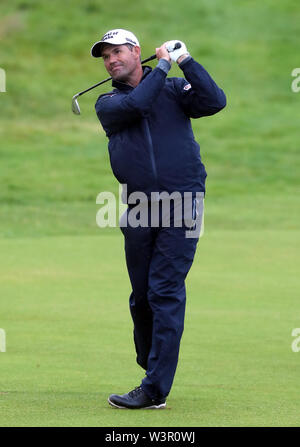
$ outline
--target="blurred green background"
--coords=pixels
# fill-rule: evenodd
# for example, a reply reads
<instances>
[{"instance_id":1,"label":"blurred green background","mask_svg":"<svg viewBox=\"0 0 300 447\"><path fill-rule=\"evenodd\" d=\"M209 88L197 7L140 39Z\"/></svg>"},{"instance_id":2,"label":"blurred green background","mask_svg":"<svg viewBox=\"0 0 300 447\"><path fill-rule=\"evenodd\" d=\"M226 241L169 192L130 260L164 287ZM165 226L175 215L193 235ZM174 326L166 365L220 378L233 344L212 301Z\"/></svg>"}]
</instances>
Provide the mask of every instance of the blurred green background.
<instances>
[{"instance_id":1,"label":"blurred green background","mask_svg":"<svg viewBox=\"0 0 300 447\"><path fill-rule=\"evenodd\" d=\"M2 0L0 6L0 67L6 71L6 93L0 93L0 260L2 268L0 326L7 331L7 353L0 353L2 414L0 424L10 425L298 425L299 406L293 396L298 382L300 354L291 352L291 330L300 325L299 308L299 144L299 113L300 95L291 91L291 71L300 65L299 52L300 8L298 0L272 1L173 0L142 2L83 0ZM76 116L71 113L71 99L74 94L107 77L101 61L90 57L90 48L107 30L120 27L134 31L142 46L142 58L148 57L166 40L179 39L185 42L192 56L204 66L227 95L228 106L218 115L193 121L194 130L208 174L205 207L205 230L189 280L189 304L179 370L171 396L172 411L163 415L117 415L107 408L106 397L110 392L124 392L138 384L128 379L139 376L135 364L127 302L130 289L123 257L122 237L118 229L99 229L96 225L96 196L102 191L118 192L118 185L110 170L106 138L95 114L94 105L98 96L111 88L109 83L79 98L82 115ZM125 377L119 371L120 357L130 374ZM169 76L182 76L178 67L173 67Z\"/></svg>"},{"instance_id":2,"label":"blurred green background","mask_svg":"<svg viewBox=\"0 0 300 447\"><path fill-rule=\"evenodd\" d=\"M193 121L195 134L201 146L202 157L208 171L207 186L207 223L213 227L236 229L263 227L298 229L299 155L298 151L299 105L300 96L291 91L291 70L298 65L299 2L291 0L285 2L232 1L225 5L221 1L151 2L130 3L118 0L111 5L106 2L93 0L81 1L73 0L59 1L3 0L1 4L0 40L1 48L0 66L7 71L7 92L0 95L1 107L1 176L0 195L1 205L0 233L4 236L58 234L100 234L95 225L95 199L99 191L118 191L118 186L111 174L107 151L107 141L94 111L94 103L100 94L111 89L108 83L79 98L82 116L72 115L70 103L74 94L107 77L102 61L90 57L90 47L108 28L121 27L133 30L141 41L143 58L150 56L161 43L174 37L185 41L190 52L197 61L201 62L227 94L228 106L223 112L215 116ZM182 75L178 67L173 67L170 76Z\"/></svg>"}]
</instances>

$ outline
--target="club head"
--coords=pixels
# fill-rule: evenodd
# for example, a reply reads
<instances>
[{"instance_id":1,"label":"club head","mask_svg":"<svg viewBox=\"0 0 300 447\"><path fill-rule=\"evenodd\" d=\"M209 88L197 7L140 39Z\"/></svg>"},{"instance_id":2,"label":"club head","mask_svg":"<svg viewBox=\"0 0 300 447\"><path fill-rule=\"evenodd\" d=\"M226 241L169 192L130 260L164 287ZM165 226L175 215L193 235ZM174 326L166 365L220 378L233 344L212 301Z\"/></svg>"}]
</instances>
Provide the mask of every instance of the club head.
<instances>
[{"instance_id":1,"label":"club head","mask_svg":"<svg viewBox=\"0 0 300 447\"><path fill-rule=\"evenodd\" d=\"M74 114L79 115L80 113L80 109L79 104L77 99L78 95L77 94L73 96L72 101L72 110Z\"/></svg>"}]
</instances>

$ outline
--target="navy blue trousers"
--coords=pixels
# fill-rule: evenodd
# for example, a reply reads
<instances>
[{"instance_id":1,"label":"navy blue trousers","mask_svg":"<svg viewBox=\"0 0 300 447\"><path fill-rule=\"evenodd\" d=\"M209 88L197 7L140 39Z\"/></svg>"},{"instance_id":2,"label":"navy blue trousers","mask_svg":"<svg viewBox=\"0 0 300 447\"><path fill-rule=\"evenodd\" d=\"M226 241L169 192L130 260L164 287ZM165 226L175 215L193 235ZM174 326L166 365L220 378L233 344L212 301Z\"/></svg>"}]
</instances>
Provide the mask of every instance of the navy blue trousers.
<instances>
[{"instance_id":1,"label":"navy blue trousers","mask_svg":"<svg viewBox=\"0 0 300 447\"><path fill-rule=\"evenodd\" d=\"M186 226L176 227L138 227L134 228L129 226L122 228L125 240L126 263L132 287L132 291L129 301L131 314L134 326L134 341L137 355L136 359L138 364L146 370L146 375L141 384L142 388L148 396L153 399L164 398L169 394L173 381L178 361L180 342L184 327L184 321L186 300L185 279L194 259L198 238L186 238Z\"/></svg>"}]
</instances>

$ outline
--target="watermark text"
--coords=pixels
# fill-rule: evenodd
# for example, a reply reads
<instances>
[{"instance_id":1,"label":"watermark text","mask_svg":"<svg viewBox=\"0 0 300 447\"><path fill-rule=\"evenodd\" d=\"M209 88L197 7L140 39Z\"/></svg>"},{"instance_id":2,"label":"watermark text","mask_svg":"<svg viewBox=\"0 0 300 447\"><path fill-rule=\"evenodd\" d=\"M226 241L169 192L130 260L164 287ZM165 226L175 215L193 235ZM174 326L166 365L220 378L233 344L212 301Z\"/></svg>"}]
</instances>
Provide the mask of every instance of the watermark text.
<instances>
[{"instance_id":1,"label":"watermark text","mask_svg":"<svg viewBox=\"0 0 300 447\"><path fill-rule=\"evenodd\" d=\"M180 192L176 191L171 193L165 191L161 192L152 192L147 196L143 191L135 191L128 195L126 183L119 186L119 195L116 199L116 195L109 191L99 193L96 199L97 204L102 205L96 215L96 223L100 228L121 226L121 228L132 227L130 228L145 227L157 228L160 227L183 227L187 230L185 236L188 238L194 238L202 236L203 232L204 198L204 192Z\"/></svg>"},{"instance_id":2,"label":"watermark text","mask_svg":"<svg viewBox=\"0 0 300 447\"><path fill-rule=\"evenodd\" d=\"M292 331L292 337L296 337L293 341L291 347L293 352L299 352L300 350L300 328L294 328Z\"/></svg>"},{"instance_id":3,"label":"watermark text","mask_svg":"<svg viewBox=\"0 0 300 447\"><path fill-rule=\"evenodd\" d=\"M6 334L4 329L0 328L0 352L6 352Z\"/></svg>"},{"instance_id":4,"label":"watermark text","mask_svg":"<svg viewBox=\"0 0 300 447\"><path fill-rule=\"evenodd\" d=\"M4 69L0 68L0 92L6 92L6 73Z\"/></svg>"},{"instance_id":5,"label":"watermark text","mask_svg":"<svg viewBox=\"0 0 300 447\"><path fill-rule=\"evenodd\" d=\"M294 68L292 71L291 76L295 78L292 82L291 87L292 92L297 93L300 91L300 68Z\"/></svg>"}]
</instances>

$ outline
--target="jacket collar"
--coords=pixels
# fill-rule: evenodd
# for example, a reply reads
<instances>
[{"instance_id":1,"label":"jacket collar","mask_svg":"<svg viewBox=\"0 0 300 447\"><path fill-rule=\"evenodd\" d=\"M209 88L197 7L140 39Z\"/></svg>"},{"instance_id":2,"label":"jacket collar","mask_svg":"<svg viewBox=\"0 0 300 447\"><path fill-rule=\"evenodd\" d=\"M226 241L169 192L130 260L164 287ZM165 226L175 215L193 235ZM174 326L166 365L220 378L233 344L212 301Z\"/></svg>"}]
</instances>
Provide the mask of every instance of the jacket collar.
<instances>
[{"instance_id":1,"label":"jacket collar","mask_svg":"<svg viewBox=\"0 0 300 447\"><path fill-rule=\"evenodd\" d=\"M120 90L126 91L131 90L134 88L128 84L118 81L114 80L112 82L112 86ZM143 71L143 75L140 82L142 82L145 78L152 70L153 69L149 66L144 66L142 67Z\"/></svg>"}]
</instances>

